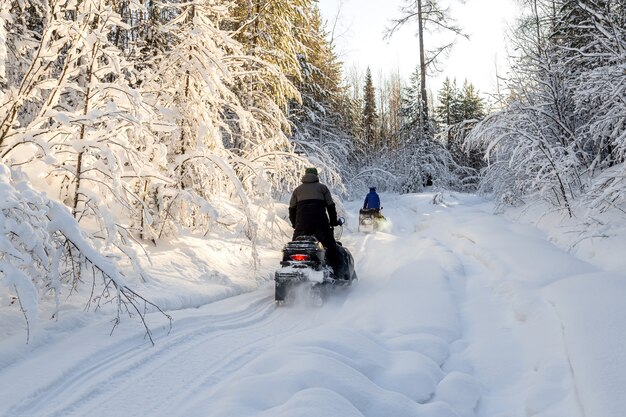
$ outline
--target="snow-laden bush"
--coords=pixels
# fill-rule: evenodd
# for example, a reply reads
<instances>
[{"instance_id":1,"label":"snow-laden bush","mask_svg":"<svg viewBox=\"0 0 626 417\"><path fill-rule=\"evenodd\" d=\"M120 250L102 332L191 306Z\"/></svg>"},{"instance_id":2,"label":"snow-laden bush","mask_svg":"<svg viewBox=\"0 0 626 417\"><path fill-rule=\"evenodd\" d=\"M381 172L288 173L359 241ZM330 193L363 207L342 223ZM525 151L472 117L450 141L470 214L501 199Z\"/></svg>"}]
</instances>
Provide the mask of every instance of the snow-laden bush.
<instances>
[{"instance_id":1,"label":"snow-laden bush","mask_svg":"<svg viewBox=\"0 0 626 417\"><path fill-rule=\"evenodd\" d=\"M0 281L17 300L26 320L28 330L37 323L39 299L52 295L55 299L56 309L51 317L55 318L58 314L61 294L74 291L91 279L91 292L87 300L87 307L99 308L102 303L113 301L117 306L116 326L124 312L140 317L144 324L147 334L151 338L150 330L143 319L148 307L159 311L157 306L151 303L129 288L118 265L119 255L111 252L104 254L99 251L64 205L51 199L31 187L23 174L0 163L0 265ZM132 264L139 265L134 258Z\"/></svg>"},{"instance_id":2,"label":"snow-laden bush","mask_svg":"<svg viewBox=\"0 0 626 417\"><path fill-rule=\"evenodd\" d=\"M574 216L573 207L580 201L591 210L589 214L615 209L624 213L626 161L626 71L625 56L626 44L623 2L609 0L605 2L563 2L557 9L554 2L540 0L533 3L516 29L514 40L518 56L513 59L513 78L509 80L509 93L505 108L478 124L467 139L467 145L486 148L489 165L483 172L481 191L489 193L501 202L520 202L542 199Z\"/></svg>"},{"instance_id":3,"label":"snow-laden bush","mask_svg":"<svg viewBox=\"0 0 626 417\"><path fill-rule=\"evenodd\" d=\"M25 182L14 183L10 170L4 165L0 165L0 244L0 280L9 291L17 296L26 320L28 324L37 322L37 315L39 294L50 290L58 294L59 284L58 270L51 271L51 256L55 256L55 250L44 219L48 208L43 197L29 188Z\"/></svg>"}]
</instances>

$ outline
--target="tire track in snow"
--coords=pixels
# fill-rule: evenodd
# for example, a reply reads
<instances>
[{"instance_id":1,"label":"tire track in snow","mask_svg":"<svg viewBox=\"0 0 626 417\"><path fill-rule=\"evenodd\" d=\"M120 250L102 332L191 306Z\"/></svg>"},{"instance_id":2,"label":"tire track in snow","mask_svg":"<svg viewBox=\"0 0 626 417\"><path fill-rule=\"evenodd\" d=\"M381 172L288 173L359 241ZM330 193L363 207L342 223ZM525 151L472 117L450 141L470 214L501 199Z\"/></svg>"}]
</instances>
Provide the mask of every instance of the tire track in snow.
<instances>
[{"instance_id":1,"label":"tire track in snow","mask_svg":"<svg viewBox=\"0 0 626 417\"><path fill-rule=\"evenodd\" d=\"M240 312L211 317L203 316L186 318L178 321L173 334L160 340L154 348L138 348L136 335L128 337L93 353L70 368L46 385L36 390L26 399L8 410L7 417L36 415L42 409L50 410L49 416L87 415L80 411L91 403L97 403L96 408L102 408L101 397L112 397L136 384L142 390L145 385L138 376L148 374L153 369L167 366L168 362L176 362L177 358L184 358L194 353L206 351L207 357L211 355L211 346L215 346L215 342L232 334L238 335L252 328L266 328L283 315L278 311L267 297L262 297ZM168 390L163 390L157 395L164 402L172 395L166 395ZM195 370L199 373L206 372L195 365L203 365L194 363ZM245 353L246 348L231 350ZM249 341L254 344L264 337ZM89 415L97 415L97 410L93 411ZM267 331L256 332L265 335ZM221 354L220 361L226 359ZM231 362L236 363L236 356Z\"/></svg>"}]
</instances>

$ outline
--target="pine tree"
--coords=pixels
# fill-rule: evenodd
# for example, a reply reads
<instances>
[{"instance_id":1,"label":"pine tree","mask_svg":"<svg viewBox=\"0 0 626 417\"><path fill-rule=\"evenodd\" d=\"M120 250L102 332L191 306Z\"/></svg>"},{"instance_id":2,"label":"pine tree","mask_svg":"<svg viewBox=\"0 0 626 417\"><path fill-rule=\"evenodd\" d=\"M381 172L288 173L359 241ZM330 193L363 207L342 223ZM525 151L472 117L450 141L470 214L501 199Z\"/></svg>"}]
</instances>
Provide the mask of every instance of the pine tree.
<instances>
[{"instance_id":1,"label":"pine tree","mask_svg":"<svg viewBox=\"0 0 626 417\"><path fill-rule=\"evenodd\" d=\"M341 85L341 64L327 40L327 33L323 27L319 10L315 6L310 12L310 16L307 20L306 31L301 31L302 37L302 42L306 52L299 55L299 59L301 70L302 80L295 83L302 98L302 103L292 102L290 111L301 122L307 121L311 124L318 124L318 129L322 129L321 124L328 122L330 118L337 118L341 110L340 105L341 97L345 92Z\"/></svg>"},{"instance_id":2,"label":"pine tree","mask_svg":"<svg viewBox=\"0 0 626 417\"><path fill-rule=\"evenodd\" d=\"M428 130L423 124L427 119L423 114L422 100L421 77L419 68L415 69L410 78L408 86L403 91L402 97L401 116L402 114L401 140L413 140L418 141L425 137Z\"/></svg>"},{"instance_id":3,"label":"pine tree","mask_svg":"<svg viewBox=\"0 0 626 417\"><path fill-rule=\"evenodd\" d=\"M451 79L446 78L437 96L439 105L435 108L435 112L438 122L443 128L445 130L455 124L463 120L462 107L462 97L456 85L456 80L449 81Z\"/></svg>"},{"instance_id":4,"label":"pine tree","mask_svg":"<svg viewBox=\"0 0 626 417\"><path fill-rule=\"evenodd\" d=\"M476 185L477 174L485 165L483 158L484 148L465 148L465 140L475 126L486 116L484 99L479 94L473 85L465 79L462 91L459 94L459 98L457 106L457 122L448 128L448 148L454 160L459 166L471 169L467 174L471 179L465 183L472 187Z\"/></svg>"},{"instance_id":5,"label":"pine tree","mask_svg":"<svg viewBox=\"0 0 626 417\"><path fill-rule=\"evenodd\" d=\"M233 17L237 26L235 32L235 39L244 46L244 52L269 64L275 68L265 75L263 83L257 84L250 81L242 86L242 99L245 99L250 91L260 91L271 98L279 107L286 110L289 100L299 100L300 98L292 83L301 80L299 56L305 53L305 48L301 41L302 36L306 29L308 15L307 11L311 9L312 0L236 0L236 6L233 12ZM282 76L292 81L286 84L272 75L274 71Z\"/></svg>"},{"instance_id":6,"label":"pine tree","mask_svg":"<svg viewBox=\"0 0 626 417\"><path fill-rule=\"evenodd\" d=\"M484 99L480 97L480 96L473 84L465 80L459 105L459 121L463 121L475 119L478 120L482 119L486 116Z\"/></svg>"},{"instance_id":7,"label":"pine tree","mask_svg":"<svg viewBox=\"0 0 626 417\"><path fill-rule=\"evenodd\" d=\"M346 167L346 160L351 150L352 141L348 130L349 111L342 105L347 99L346 89L342 85L342 72L341 64L328 40L328 34L323 25L318 7L314 7L309 11L310 15L306 20L306 31L300 31L301 41L307 52L299 56L302 80L295 83L302 98L302 103L290 102L290 119L294 125L292 139L298 148L311 158L316 160L326 174L338 172Z\"/></svg>"},{"instance_id":8,"label":"pine tree","mask_svg":"<svg viewBox=\"0 0 626 417\"><path fill-rule=\"evenodd\" d=\"M375 91L369 66L366 71L364 87L363 88L363 101L362 120L363 138L370 149L374 149L379 146L378 139L378 132L377 125L378 117L376 107L376 102Z\"/></svg>"}]
</instances>

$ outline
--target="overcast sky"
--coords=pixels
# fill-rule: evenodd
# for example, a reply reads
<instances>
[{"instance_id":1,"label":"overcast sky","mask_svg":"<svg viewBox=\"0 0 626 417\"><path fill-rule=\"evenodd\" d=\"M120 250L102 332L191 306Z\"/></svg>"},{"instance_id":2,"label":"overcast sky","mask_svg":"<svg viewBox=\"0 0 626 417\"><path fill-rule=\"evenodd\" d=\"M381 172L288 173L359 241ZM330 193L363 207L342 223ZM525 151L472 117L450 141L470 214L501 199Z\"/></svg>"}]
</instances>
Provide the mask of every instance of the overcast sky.
<instances>
[{"instance_id":1,"label":"overcast sky","mask_svg":"<svg viewBox=\"0 0 626 417\"><path fill-rule=\"evenodd\" d=\"M388 41L383 39L383 31L389 26L392 19L398 17L403 0L318 0L323 17L328 20L328 29L332 30L340 3L342 4L334 32L337 51L347 68L355 64L361 68L370 67L375 79L381 70L385 73L399 71L405 81L415 69L419 63L418 42L416 36L417 24L413 23L403 28ZM496 87L495 77L497 64L499 68L498 73L502 75L506 70L505 30L512 25L519 12L513 0L466 0L465 4L455 1L451 1L451 11L459 26L470 35L470 41L459 38L449 57L443 59L441 65L442 73L429 81L429 89L435 94L445 77L456 78L460 87L466 78L481 91L486 93L495 91ZM425 37L427 48L435 42L434 35L428 35L431 39Z\"/></svg>"}]
</instances>

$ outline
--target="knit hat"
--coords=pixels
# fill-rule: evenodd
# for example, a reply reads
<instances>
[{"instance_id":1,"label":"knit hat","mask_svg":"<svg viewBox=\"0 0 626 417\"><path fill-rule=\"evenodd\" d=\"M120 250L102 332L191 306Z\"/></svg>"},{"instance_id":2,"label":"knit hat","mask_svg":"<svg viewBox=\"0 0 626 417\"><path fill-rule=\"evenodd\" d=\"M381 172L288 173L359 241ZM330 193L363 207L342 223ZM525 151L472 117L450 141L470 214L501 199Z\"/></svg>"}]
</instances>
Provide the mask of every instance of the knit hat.
<instances>
[{"instance_id":1,"label":"knit hat","mask_svg":"<svg viewBox=\"0 0 626 417\"><path fill-rule=\"evenodd\" d=\"M316 168L312 167L305 169L305 174L311 174L318 175L318 172Z\"/></svg>"}]
</instances>

